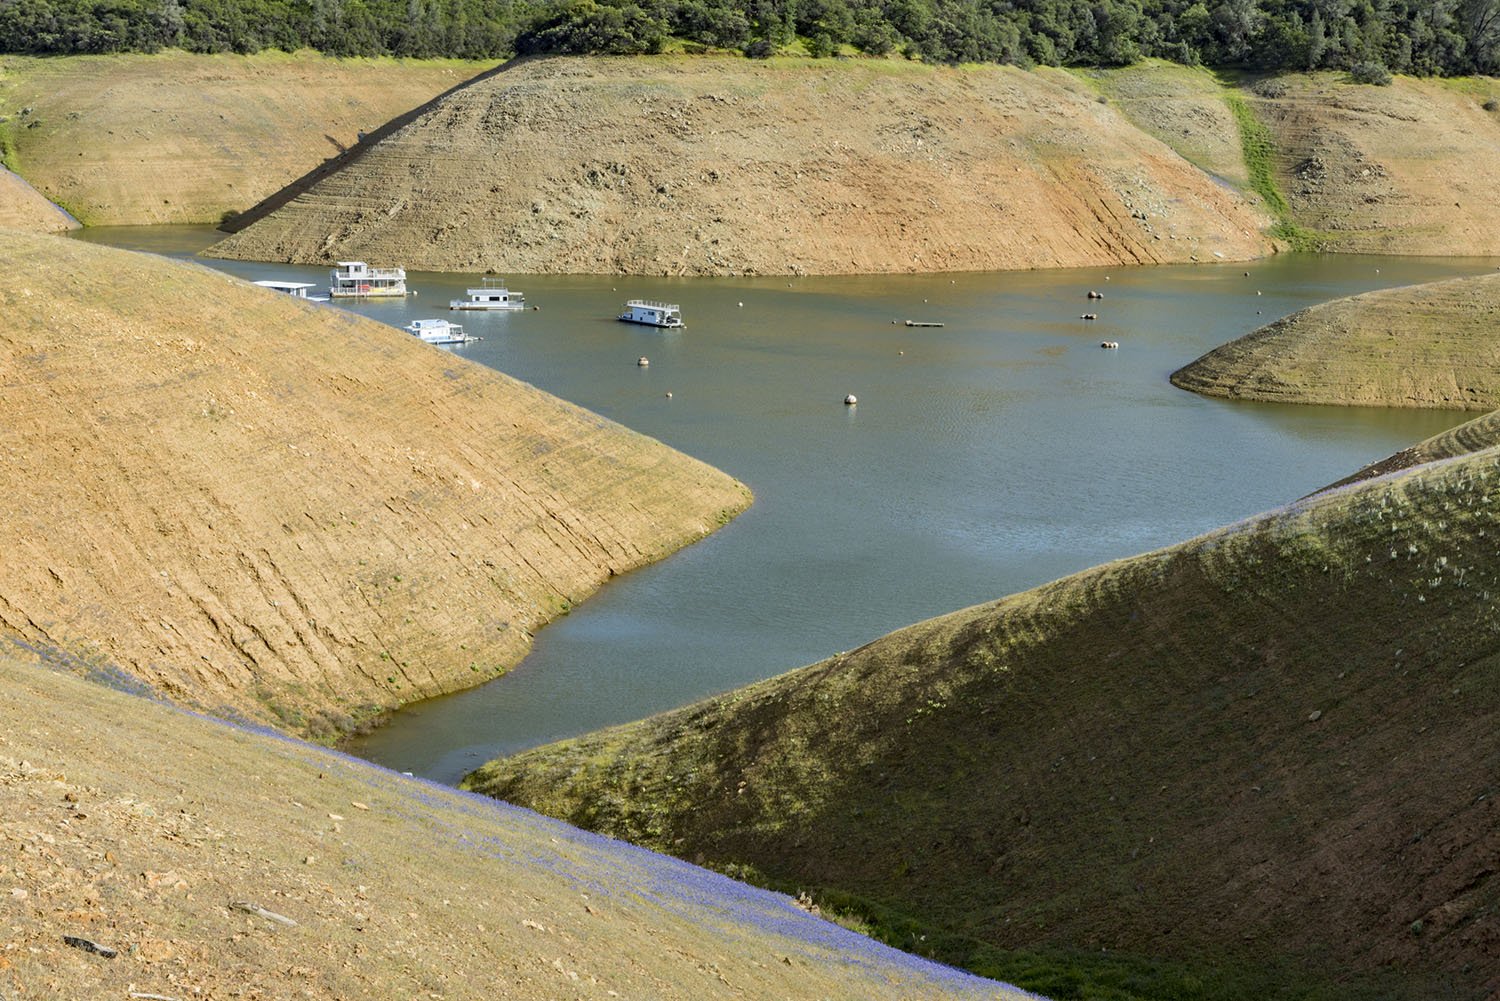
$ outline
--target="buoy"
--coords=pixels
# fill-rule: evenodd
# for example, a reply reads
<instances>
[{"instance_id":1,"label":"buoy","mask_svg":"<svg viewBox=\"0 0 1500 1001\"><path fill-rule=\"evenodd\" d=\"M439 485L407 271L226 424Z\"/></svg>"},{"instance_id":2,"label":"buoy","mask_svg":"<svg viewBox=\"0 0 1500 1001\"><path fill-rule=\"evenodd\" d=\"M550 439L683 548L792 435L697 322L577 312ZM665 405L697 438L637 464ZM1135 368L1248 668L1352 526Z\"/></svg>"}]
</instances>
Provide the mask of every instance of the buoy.
<instances>
[{"instance_id":1,"label":"buoy","mask_svg":"<svg viewBox=\"0 0 1500 1001\"><path fill-rule=\"evenodd\" d=\"M1092 300L1097 299L1103 299L1102 293L1091 289L1087 294L1087 298Z\"/></svg>"},{"instance_id":2,"label":"buoy","mask_svg":"<svg viewBox=\"0 0 1500 1001\"><path fill-rule=\"evenodd\" d=\"M1086 314L1081 314L1080 319L1087 320L1098 320L1098 314L1092 313L1084 313Z\"/></svg>"},{"instance_id":3,"label":"buoy","mask_svg":"<svg viewBox=\"0 0 1500 1001\"><path fill-rule=\"evenodd\" d=\"M647 367L650 363L648 358L642 355L637 362L638 367Z\"/></svg>"},{"instance_id":4,"label":"buoy","mask_svg":"<svg viewBox=\"0 0 1500 1001\"><path fill-rule=\"evenodd\" d=\"M539 306L533 305L532 309L535 311L539 310Z\"/></svg>"},{"instance_id":5,"label":"buoy","mask_svg":"<svg viewBox=\"0 0 1500 1001\"><path fill-rule=\"evenodd\" d=\"M744 303L741 301L737 304L739 308L743 308Z\"/></svg>"},{"instance_id":6,"label":"buoy","mask_svg":"<svg viewBox=\"0 0 1500 1001\"><path fill-rule=\"evenodd\" d=\"M673 398L673 394L671 391L667 391L664 395L667 399Z\"/></svg>"},{"instance_id":7,"label":"buoy","mask_svg":"<svg viewBox=\"0 0 1500 1001\"><path fill-rule=\"evenodd\" d=\"M857 397L853 394L848 394L844 399L844 404L851 406L857 404Z\"/></svg>"},{"instance_id":8,"label":"buoy","mask_svg":"<svg viewBox=\"0 0 1500 1001\"><path fill-rule=\"evenodd\" d=\"M1259 290L1257 290L1257 296L1261 296L1263 293Z\"/></svg>"},{"instance_id":9,"label":"buoy","mask_svg":"<svg viewBox=\"0 0 1500 1001\"><path fill-rule=\"evenodd\" d=\"M900 350L902 351L898 351L898 355L903 356L904 356L904 350Z\"/></svg>"},{"instance_id":10,"label":"buoy","mask_svg":"<svg viewBox=\"0 0 1500 1001\"><path fill-rule=\"evenodd\" d=\"M1113 341L1104 341L1099 344L1102 349L1119 349L1119 342Z\"/></svg>"}]
</instances>

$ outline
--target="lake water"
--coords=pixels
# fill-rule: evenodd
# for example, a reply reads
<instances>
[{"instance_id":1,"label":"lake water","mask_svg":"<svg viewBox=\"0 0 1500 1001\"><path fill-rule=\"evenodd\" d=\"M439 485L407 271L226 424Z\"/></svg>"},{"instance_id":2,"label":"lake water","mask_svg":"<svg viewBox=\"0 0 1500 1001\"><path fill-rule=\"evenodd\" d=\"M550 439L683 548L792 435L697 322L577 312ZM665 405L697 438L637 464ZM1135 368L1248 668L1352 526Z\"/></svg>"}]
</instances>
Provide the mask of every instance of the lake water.
<instances>
[{"instance_id":1,"label":"lake water","mask_svg":"<svg viewBox=\"0 0 1500 1001\"><path fill-rule=\"evenodd\" d=\"M1209 400L1172 388L1167 374L1209 349L1303 306L1359 291L1495 270L1494 260L1285 255L1258 263L930 276L728 279L508 276L538 310L509 314L449 313L445 307L476 277L410 273L415 297L346 307L399 326L422 316L456 319L484 341L447 350L513 375L716 465L755 490L755 506L719 533L651 567L617 579L538 635L533 653L515 671L478 689L411 707L351 749L379 763L450 783L489 758L670 708L853 648L903 625L1014 592L1099 563L1179 541L1300 497L1375 459L1467 419L1462 413L1243 404ZM207 228L82 231L83 239L186 257L214 240ZM688 329L667 333L612 320L632 296L680 302ZM326 282L327 268L203 261L239 276ZM943 322L943 328L906 328L904 319Z\"/></svg>"}]
</instances>

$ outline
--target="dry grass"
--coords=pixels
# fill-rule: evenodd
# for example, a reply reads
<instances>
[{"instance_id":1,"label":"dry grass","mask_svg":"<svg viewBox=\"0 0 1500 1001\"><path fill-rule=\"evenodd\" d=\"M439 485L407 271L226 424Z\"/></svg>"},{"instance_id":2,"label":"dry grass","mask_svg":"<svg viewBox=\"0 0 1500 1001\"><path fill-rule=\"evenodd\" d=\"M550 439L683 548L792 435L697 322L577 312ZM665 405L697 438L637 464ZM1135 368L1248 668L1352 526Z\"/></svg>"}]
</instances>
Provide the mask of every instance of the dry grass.
<instances>
[{"instance_id":1,"label":"dry grass","mask_svg":"<svg viewBox=\"0 0 1500 1001\"><path fill-rule=\"evenodd\" d=\"M1377 977L1379 997L1469 999L1500 988L1500 887L1491 862L1500 845L1492 777L1500 771L1500 550L1500 452L1491 449L1321 496L1159 552L1103 566L1010 598L919 624L822 663L670 714L493 762L469 778L470 786L580 824L782 885L823 888L830 898L893 911L933 936L996 947L1133 953L1181 964L1253 970L1261 991L1176 993L1178 997L1365 996L1348 978ZM948 956L985 967L984 948Z\"/></svg>"},{"instance_id":2,"label":"dry grass","mask_svg":"<svg viewBox=\"0 0 1500 1001\"><path fill-rule=\"evenodd\" d=\"M1487 275L1377 291L1314 306L1288 316L1218 348L1171 375L1174 385L1197 392L1234 399L1321 404L1490 410L1500 407L1500 341L1494 334L1500 323L1500 275Z\"/></svg>"},{"instance_id":3,"label":"dry grass","mask_svg":"<svg viewBox=\"0 0 1500 1001\"><path fill-rule=\"evenodd\" d=\"M213 248L218 256L261 260L400 259L425 269L513 272L724 274L852 273L981 270L1256 257L1271 249L1247 204L1064 76L999 67L942 68L884 62L665 56L635 59L567 58L522 61L445 99L276 211Z\"/></svg>"},{"instance_id":4,"label":"dry grass","mask_svg":"<svg viewBox=\"0 0 1500 1001\"><path fill-rule=\"evenodd\" d=\"M11 1001L159 996L181 999L514 999L518 1001L625 998L700 999L705 997L866 999L1019 997L999 986L924 964L812 918L783 897L760 893L678 862L587 835L530 814L389 772L297 742L238 730L0 656L0 839L7 847L0 875L0 994ZM85 939L118 951L110 960L66 945L64 935ZM295 922L290 925L236 909L243 901Z\"/></svg>"},{"instance_id":5,"label":"dry grass","mask_svg":"<svg viewBox=\"0 0 1500 1001\"><path fill-rule=\"evenodd\" d=\"M719 527L751 500L744 485L661 444L394 329L337 309L302 303L207 269L51 237L7 233L0 241L0 312L0 627L0 633L108 670L122 670L182 704L330 738L375 710L479 683L514 665L528 649L532 632L616 575L661 557Z\"/></svg>"}]
</instances>

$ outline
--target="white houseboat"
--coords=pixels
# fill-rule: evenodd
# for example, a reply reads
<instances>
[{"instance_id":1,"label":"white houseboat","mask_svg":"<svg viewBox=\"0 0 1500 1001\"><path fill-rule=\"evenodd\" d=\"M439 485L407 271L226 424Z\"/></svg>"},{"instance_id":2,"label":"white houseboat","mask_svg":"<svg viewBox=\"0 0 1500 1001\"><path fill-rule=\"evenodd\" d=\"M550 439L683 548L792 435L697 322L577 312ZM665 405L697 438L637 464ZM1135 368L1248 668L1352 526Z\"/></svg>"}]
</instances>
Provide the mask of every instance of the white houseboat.
<instances>
[{"instance_id":1,"label":"white houseboat","mask_svg":"<svg viewBox=\"0 0 1500 1001\"><path fill-rule=\"evenodd\" d=\"M309 290L317 286L313 283L294 282L275 280L258 280L253 283L257 286L289 295L295 298L316 302L328 302L328 296L310 294Z\"/></svg>"},{"instance_id":2,"label":"white houseboat","mask_svg":"<svg viewBox=\"0 0 1500 1001\"><path fill-rule=\"evenodd\" d=\"M354 297L382 297L405 296L407 292L404 268L372 268L364 262L348 262L340 261L331 273L330 295L335 298Z\"/></svg>"},{"instance_id":3,"label":"white houseboat","mask_svg":"<svg viewBox=\"0 0 1500 1001\"><path fill-rule=\"evenodd\" d=\"M666 328L680 328L684 326L679 305L649 300L629 300L626 304L626 311L617 317L621 321Z\"/></svg>"},{"instance_id":4,"label":"white houseboat","mask_svg":"<svg viewBox=\"0 0 1500 1001\"><path fill-rule=\"evenodd\" d=\"M520 310L525 308L524 295L518 292L512 292L502 284L486 280L483 287L466 289L467 298L450 300L449 310Z\"/></svg>"},{"instance_id":5,"label":"white houseboat","mask_svg":"<svg viewBox=\"0 0 1500 1001\"><path fill-rule=\"evenodd\" d=\"M442 319L420 319L411 322L404 329L428 344L461 344L480 340L480 337L466 334L461 325Z\"/></svg>"}]
</instances>

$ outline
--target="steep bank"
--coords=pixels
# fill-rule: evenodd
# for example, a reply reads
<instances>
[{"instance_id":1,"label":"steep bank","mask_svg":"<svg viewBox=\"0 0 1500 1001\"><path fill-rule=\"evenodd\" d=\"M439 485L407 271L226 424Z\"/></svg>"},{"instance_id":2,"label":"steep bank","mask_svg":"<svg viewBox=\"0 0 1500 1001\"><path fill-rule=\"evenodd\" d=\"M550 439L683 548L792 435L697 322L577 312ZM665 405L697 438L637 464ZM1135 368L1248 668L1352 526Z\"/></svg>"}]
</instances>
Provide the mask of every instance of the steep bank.
<instances>
[{"instance_id":1,"label":"steep bank","mask_svg":"<svg viewBox=\"0 0 1500 1001\"><path fill-rule=\"evenodd\" d=\"M1500 410L1471 420L1370 464L1347 477L1322 489L1327 490L1435 461L1481 451L1500 444Z\"/></svg>"},{"instance_id":2,"label":"steep bank","mask_svg":"<svg viewBox=\"0 0 1500 1001\"><path fill-rule=\"evenodd\" d=\"M242 211L357 143L359 135L492 68L494 63L331 58L310 53L205 56L169 51L156 54L44 58L0 55L0 129L9 133L13 167L49 199L63 205L87 225L217 224L227 213Z\"/></svg>"},{"instance_id":3,"label":"steep bank","mask_svg":"<svg viewBox=\"0 0 1500 1001\"><path fill-rule=\"evenodd\" d=\"M1385 977L1381 997L1474 999L1500 988L1500 886L1492 862L1500 843L1492 778L1500 767L1500 632L1496 502L1500 451L1492 449L1321 496L1167 549L1096 568L1016 596L921 623L824 662L672 713L491 763L470 777L468 786L585 826L729 869L909 916L925 931L1002 947L1124 951L1223 968L1281 969L1280 987L1331 997L1363 996L1343 978ZM983 969L986 955L977 947L954 956Z\"/></svg>"},{"instance_id":4,"label":"steep bank","mask_svg":"<svg viewBox=\"0 0 1500 1001\"><path fill-rule=\"evenodd\" d=\"M327 736L370 710L477 684L519 661L534 631L612 576L666 555L724 523L750 501L746 488L716 470L599 417L386 326L330 307L301 303L206 269L56 238L8 232L0 242L0 303L7 319L0 343L0 634L65 652L98 669L120 670L179 703Z\"/></svg>"},{"instance_id":5,"label":"steep bank","mask_svg":"<svg viewBox=\"0 0 1500 1001\"><path fill-rule=\"evenodd\" d=\"M500 998L528 1001L586 998L812 997L856 1001L871 998L1020 998L1019 992L912 959L803 913L787 898L767 895L670 859L598 839L550 821L301 744L231 729L0 656L0 833L8 847L3 892L6 938L0 957L0 993L7 998L311 998L315 999ZM116 950L109 959L66 945L66 935ZM249 914L234 902L261 908L281 920Z\"/></svg>"},{"instance_id":6,"label":"steep bank","mask_svg":"<svg viewBox=\"0 0 1500 1001\"><path fill-rule=\"evenodd\" d=\"M0 229L13 229L38 233L55 233L77 228L78 224L63 211L43 197L31 186L17 175L0 166Z\"/></svg>"},{"instance_id":7,"label":"steep bank","mask_svg":"<svg viewBox=\"0 0 1500 1001\"><path fill-rule=\"evenodd\" d=\"M1001 269L1248 258L1270 252L1257 216L1242 199L1133 126L1113 108L1050 75L993 66L950 69L891 61L749 60L721 57L543 58L521 62L453 94L275 212L212 248L214 256L312 263L353 257L440 271L716 274L854 273Z\"/></svg>"},{"instance_id":8,"label":"steep bank","mask_svg":"<svg viewBox=\"0 0 1500 1001\"><path fill-rule=\"evenodd\" d=\"M1219 347L1170 375L1172 383L1183 389L1224 398L1294 403L1491 410L1500 407L1500 339L1494 335L1500 324L1500 273L1376 291L1306 308Z\"/></svg>"},{"instance_id":9,"label":"steep bank","mask_svg":"<svg viewBox=\"0 0 1500 1001\"><path fill-rule=\"evenodd\" d=\"M1500 113L1484 109L1485 102L1500 101L1500 81L1485 78L1445 81L1399 77L1388 88L1349 83L1345 74L1321 73L1278 77L1270 90L1251 87L1245 94L1257 117L1270 128L1275 140L1274 173L1297 223L1310 231L1313 244L1324 251L1426 255L1500 255L1500 201L1493 195L1500 186Z\"/></svg>"}]
</instances>

